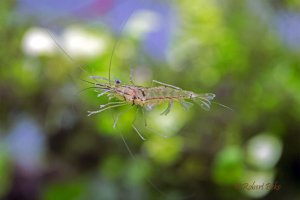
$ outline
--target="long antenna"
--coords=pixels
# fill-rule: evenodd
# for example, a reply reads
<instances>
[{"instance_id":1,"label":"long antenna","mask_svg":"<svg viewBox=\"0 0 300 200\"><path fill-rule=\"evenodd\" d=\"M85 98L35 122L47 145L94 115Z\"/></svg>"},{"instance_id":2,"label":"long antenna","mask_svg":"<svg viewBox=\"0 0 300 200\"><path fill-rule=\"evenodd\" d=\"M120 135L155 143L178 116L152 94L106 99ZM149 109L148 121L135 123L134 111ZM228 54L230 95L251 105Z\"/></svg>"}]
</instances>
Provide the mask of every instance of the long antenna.
<instances>
[{"instance_id":1,"label":"long antenna","mask_svg":"<svg viewBox=\"0 0 300 200\"><path fill-rule=\"evenodd\" d=\"M47 31L48 33L52 39L55 43L58 48L73 62L71 63L75 63L74 58L73 60L72 56L70 56L67 52L59 43L52 33L48 30ZM80 66L79 67L80 69L86 73L88 73L87 71Z\"/></svg>"},{"instance_id":2,"label":"long antenna","mask_svg":"<svg viewBox=\"0 0 300 200\"><path fill-rule=\"evenodd\" d=\"M120 37L117 38L116 41L113 46L110 58L109 65L109 70L108 74L109 84L111 84L111 69L112 61L116 48L118 45L121 39L121 37L122 32L124 29L128 21L133 14L134 13L134 9L125 19L122 23L120 28L118 32L117 31L117 36L120 35Z\"/></svg>"}]
</instances>

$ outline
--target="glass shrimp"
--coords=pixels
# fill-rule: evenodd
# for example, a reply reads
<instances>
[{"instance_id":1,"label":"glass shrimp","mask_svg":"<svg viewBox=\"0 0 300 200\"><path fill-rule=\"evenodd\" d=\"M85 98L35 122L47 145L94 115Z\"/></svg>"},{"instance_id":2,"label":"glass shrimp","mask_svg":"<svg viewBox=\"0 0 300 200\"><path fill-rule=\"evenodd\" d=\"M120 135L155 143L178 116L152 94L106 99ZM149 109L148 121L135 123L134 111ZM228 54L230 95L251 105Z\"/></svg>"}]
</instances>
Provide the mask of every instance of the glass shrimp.
<instances>
[{"instance_id":1,"label":"glass shrimp","mask_svg":"<svg viewBox=\"0 0 300 200\"><path fill-rule=\"evenodd\" d=\"M98 94L98 97L106 94L119 100L120 101L114 102L110 102L104 105L100 105L100 109L95 111L88 111L88 116L113 108L127 105L129 104L133 106L139 106L148 110L157 105L164 103L168 104L167 108L160 114L167 115L170 111L174 102L179 102L186 110L193 104L190 102L194 102L200 105L206 111L210 110L211 102L215 97L216 95L212 93L197 94L191 91L184 90L178 87L168 84L154 80L152 81L160 85L159 86L151 87L147 87L131 85L121 84L120 80L116 80L114 84L96 82L94 87L100 88L102 92ZM102 77L97 77L99 79L106 80ZM94 75L92 79L96 78Z\"/></svg>"}]
</instances>

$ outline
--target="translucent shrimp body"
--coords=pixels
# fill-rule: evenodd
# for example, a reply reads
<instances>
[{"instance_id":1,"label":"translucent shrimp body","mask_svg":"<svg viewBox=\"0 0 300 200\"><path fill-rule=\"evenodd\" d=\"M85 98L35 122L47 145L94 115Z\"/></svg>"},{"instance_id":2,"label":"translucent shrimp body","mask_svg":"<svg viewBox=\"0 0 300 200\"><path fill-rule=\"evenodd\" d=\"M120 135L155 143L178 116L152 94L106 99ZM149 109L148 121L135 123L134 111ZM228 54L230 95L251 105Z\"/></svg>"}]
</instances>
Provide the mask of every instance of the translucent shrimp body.
<instances>
[{"instance_id":1,"label":"translucent shrimp body","mask_svg":"<svg viewBox=\"0 0 300 200\"><path fill-rule=\"evenodd\" d=\"M89 114L90 115L101 112L110 108L122 106L127 104L136 105L150 109L154 106L164 103L168 103L168 108L161 114L168 114L172 107L174 101L178 101L185 108L187 109L193 104L189 101L192 101L200 105L203 109L208 110L210 109L211 102L214 98L215 94L210 93L200 94L195 93L191 91L187 91L177 87L167 84L156 81L153 81L162 85L161 86L151 87L146 87L131 85L124 85L119 82L112 84L96 83L96 86L104 91L97 96L102 96L103 94L107 94L120 100L121 101L116 102L112 102L108 104L100 106L100 110L96 111L90 111Z\"/></svg>"}]
</instances>

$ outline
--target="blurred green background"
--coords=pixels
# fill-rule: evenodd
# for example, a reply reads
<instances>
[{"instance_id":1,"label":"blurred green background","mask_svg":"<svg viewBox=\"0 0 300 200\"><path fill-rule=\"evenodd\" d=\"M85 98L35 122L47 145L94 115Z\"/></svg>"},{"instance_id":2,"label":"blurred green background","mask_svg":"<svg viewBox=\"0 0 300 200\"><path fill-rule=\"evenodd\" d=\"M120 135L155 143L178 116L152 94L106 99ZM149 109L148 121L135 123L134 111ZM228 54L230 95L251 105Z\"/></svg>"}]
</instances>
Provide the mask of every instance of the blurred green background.
<instances>
[{"instance_id":1,"label":"blurred green background","mask_svg":"<svg viewBox=\"0 0 300 200\"><path fill-rule=\"evenodd\" d=\"M300 2L291 0L263 1L206 0L184 1L139 1L135 0L119 1L104 0L74 1L1 0L0 5L0 36L1 42L0 59L0 197L4 199L53 200L106 199L300 199L300 193L300 24ZM116 109L87 117L87 110L96 110L109 99L105 97L98 98L95 89L86 89L92 85L82 80L94 82L89 76L94 75L108 77L108 69L111 64L112 80L117 78L130 85L130 74L137 85L150 86L153 79L199 93L216 93L216 101L230 107L233 111L214 104L208 113L195 104L188 112L177 104L167 116L159 116L166 104L146 114L152 132L145 129L143 116L128 105L125 109ZM133 119L146 141L142 140L131 126ZM117 128L113 128L114 118L120 113Z\"/></svg>"}]
</instances>

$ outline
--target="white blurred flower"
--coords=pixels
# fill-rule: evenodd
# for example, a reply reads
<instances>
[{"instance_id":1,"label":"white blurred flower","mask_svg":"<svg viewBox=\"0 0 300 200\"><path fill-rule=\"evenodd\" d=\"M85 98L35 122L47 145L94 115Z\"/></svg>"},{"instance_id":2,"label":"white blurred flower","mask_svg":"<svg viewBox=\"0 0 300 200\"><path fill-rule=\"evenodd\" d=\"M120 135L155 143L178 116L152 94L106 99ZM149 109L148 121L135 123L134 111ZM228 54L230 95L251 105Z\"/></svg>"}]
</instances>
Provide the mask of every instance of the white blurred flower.
<instances>
[{"instance_id":1,"label":"white blurred flower","mask_svg":"<svg viewBox=\"0 0 300 200\"><path fill-rule=\"evenodd\" d=\"M56 50L56 48L55 44L53 40L47 32L47 29L45 29L37 27L31 27L25 34L23 38L22 44L22 48L25 54L32 56L36 56L46 54L46 55L53 54Z\"/></svg>"},{"instance_id":2,"label":"white blurred flower","mask_svg":"<svg viewBox=\"0 0 300 200\"><path fill-rule=\"evenodd\" d=\"M271 135L266 134L262 134L257 136L256 136L249 141L247 147L247 157L249 162L253 165L262 169L269 169L275 166L275 165L278 161L281 155L282 151L282 144L280 140L275 137Z\"/></svg>"},{"instance_id":3,"label":"white blurred flower","mask_svg":"<svg viewBox=\"0 0 300 200\"><path fill-rule=\"evenodd\" d=\"M95 57L100 55L104 53L106 49L107 44L104 37L98 36L100 35L93 34L82 28L74 26L70 26L72 27L67 28L64 32L62 40L63 45L67 53L72 57Z\"/></svg>"},{"instance_id":4,"label":"white blurred flower","mask_svg":"<svg viewBox=\"0 0 300 200\"><path fill-rule=\"evenodd\" d=\"M142 37L145 33L156 31L160 29L161 23L162 20L160 15L158 13L148 10L140 10L136 12L135 12L129 19L125 28L125 32L134 37L138 38Z\"/></svg>"}]
</instances>

